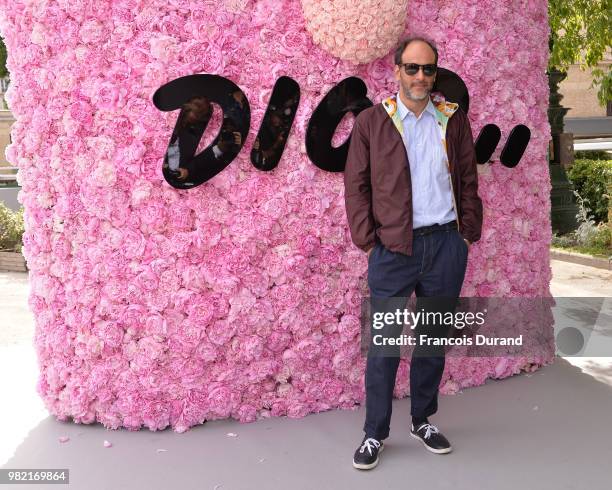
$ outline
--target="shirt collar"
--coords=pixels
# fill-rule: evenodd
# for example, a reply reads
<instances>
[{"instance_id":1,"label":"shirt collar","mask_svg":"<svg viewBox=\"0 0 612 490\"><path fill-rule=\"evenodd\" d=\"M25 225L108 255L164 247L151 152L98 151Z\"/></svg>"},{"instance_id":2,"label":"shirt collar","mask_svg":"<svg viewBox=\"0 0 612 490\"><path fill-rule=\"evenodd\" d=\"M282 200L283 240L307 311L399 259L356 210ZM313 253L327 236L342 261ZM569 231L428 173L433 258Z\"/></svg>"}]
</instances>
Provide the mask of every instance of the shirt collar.
<instances>
[{"instance_id":1,"label":"shirt collar","mask_svg":"<svg viewBox=\"0 0 612 490\"><path fill-rule=\"evenodd\" d=\"M408 114L414 115L414 113L409 109L405 106L405 104L401 101L399 91L396 95L397 105L400 117L403 121ZM429 112L432 116L436 117L435 110L436 110L432 102L431 97L429 97L428 102L423 112Z\"/></svg>"}]
</instances>

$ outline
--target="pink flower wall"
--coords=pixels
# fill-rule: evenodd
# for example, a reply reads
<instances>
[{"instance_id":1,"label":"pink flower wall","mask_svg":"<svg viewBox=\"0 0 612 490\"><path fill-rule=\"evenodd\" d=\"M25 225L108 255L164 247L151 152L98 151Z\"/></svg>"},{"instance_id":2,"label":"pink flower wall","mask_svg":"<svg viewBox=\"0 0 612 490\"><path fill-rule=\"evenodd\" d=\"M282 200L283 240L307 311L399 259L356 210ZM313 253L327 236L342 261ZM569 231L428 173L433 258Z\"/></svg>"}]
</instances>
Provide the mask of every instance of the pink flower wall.
<instances>
[{"instance_id":1,"label":"pink flower wall","mask_svg":"<svg viewBox=\"0 0 612 490\"><path fill-rule=\"evenodd\" d=\"M351 2L320 1L321 16L311 15L313 1L249 0L206 1L152 0L0 0L0 31L6 42L11 81L7 99L16 119L6 157L19 168L20 198L25 208L24 252L30 269L31 293L28 301L36 319L35 344L40 365L39 392L50 412L62 421L70 417L77 423L100 422L109 428L185 430L206 420L230 417L246 422L269 416L299 417L323 410L353 407L364 399L364 361L359 352L360 300L367 293L367 256L352 244L345 217L342 174L324 172L309 162L304 146L306 126L314 108L331 87L347 76L359 76L367 83L369 97L376 103L398 90L392 76L392 48L368 63L356 64L377 55L378 40L393 45L377 15L391 15L401 4L405 17L396 33L429 35L439 44L440 65L460 74L472 95L469 115L475 137L486 123L495 123L502 129L502 145L512 127L523 122L532 130L532 138L520 164L512 170L496 163L479 167L480 191L485 211L482 239L471 247L463 296L549 296L550 188L546 151L550 135L547 120L547 3L543 0L409 0L361 2L358 20L346 14ZM220 175L192 190L174 190L162 177L162 160L178 113L160 113L150 100L156 89L175 78L196 73L221 74L238 84L248 96L252 112L251 128L243 151ZM249 154L276 79L283 74L294 78L301 87L301 102L283 157L274 172L263 172L251 166ZM441 390L445 394L548 364L552 358L536 352L519 358L448 357ZM401 362L395 394L401 398L409 394L409 361ZM317 30L333 24L339 10L346 35L331 37ZM358 38L370 21L381 27L369 38ZM549 322L535 328L551 329Z\"/></svg>"}]
</instances>

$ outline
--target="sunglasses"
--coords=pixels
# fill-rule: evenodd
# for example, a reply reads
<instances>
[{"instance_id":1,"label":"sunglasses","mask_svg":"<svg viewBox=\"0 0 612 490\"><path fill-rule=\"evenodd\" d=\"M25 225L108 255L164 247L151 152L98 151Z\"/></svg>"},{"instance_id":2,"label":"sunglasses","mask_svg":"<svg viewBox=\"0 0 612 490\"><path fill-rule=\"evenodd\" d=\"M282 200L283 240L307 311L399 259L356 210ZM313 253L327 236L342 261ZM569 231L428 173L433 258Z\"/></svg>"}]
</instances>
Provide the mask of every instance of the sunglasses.
<instances>
[{"instance_id":1,"label":"sunglasses","mask_svg":"<svg viewBox=\"0 0 612 490\"><path fill-rule=\"evenodd\" d=\"M434 75L437 70L437 66L434 64L429 64L421 65L414 63L404 63L399 65L399 66L404 68L405 73L412 76L417 74L420 68L422 69L424 75L430 77Z\"/></svg>"}]
</instances>

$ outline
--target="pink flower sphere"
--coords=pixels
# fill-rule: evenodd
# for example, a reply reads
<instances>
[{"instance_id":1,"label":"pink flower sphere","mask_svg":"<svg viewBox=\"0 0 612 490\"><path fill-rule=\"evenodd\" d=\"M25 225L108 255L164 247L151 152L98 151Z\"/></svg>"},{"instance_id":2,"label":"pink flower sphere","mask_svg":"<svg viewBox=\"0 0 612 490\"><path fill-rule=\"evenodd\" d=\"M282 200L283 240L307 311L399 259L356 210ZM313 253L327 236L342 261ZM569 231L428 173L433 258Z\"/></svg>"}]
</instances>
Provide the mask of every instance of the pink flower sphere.
<instances>
[{"instance_id":1,"label":"pink flower sphere","mask_svg":"<svg viewBox=\"0 0 612 490\"><path fill-rule=\"evenodd\" d=\"M400 36L403 32L406 19L407 0L365 0L361 1L341 0L301 0L306 29L312 36L313 41L327 52L341 59L356 63L368 63L389 53L396 45Z\"/></svg>"}]
</instances>

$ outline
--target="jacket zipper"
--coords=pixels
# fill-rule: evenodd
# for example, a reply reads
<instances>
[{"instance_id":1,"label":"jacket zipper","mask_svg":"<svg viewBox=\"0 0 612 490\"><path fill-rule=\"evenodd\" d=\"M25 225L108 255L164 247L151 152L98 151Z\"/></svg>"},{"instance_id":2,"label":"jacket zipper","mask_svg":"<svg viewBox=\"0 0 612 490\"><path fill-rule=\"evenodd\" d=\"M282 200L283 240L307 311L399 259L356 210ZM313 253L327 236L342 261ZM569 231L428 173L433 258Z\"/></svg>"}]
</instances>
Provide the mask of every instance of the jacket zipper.
<instances>
[{"instance_id":1,"label":"jacket zipper","mask_svg":"<svg viewBox=\"0 0 612 490\"><path fill-rule=\"evenodd\" d=\"M450 169L447 147L445 136L443 142L445 153L445 161L449 177L449 181L450 183L453 206L455 211L458 230L461 233L461 225L460 227L458 208L457 208L454 190L452 175Z\"/></svg>"}]
</instances>

